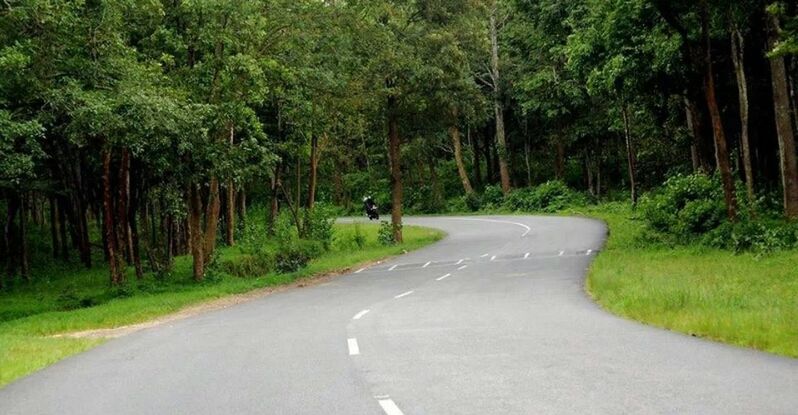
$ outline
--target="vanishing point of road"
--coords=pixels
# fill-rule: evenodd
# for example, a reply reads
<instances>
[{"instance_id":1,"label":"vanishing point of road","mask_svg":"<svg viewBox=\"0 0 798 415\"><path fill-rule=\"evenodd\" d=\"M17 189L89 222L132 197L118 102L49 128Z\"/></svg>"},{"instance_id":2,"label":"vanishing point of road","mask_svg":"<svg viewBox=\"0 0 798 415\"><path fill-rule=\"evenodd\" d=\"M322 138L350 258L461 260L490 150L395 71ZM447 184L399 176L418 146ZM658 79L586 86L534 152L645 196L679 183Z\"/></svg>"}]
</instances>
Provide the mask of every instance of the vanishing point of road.
<instances>
[{"instance_id":1,"label":"vanishing point of road","mask_svg":"<svg viewBox=\"0 0 798 415\"><path fill-rule=\"evenodd\" d=\"M376 414L798 414L798 360L706 341L621 319L598 308L584 292L584 277L589 263L601 248L607 230L602 223L578 217L464 217L407 218L406 223L443 229L449 236L435 245L316 285L276 293L253 301L133 333L56 364L0 390L0 414Z\"/></svg>"}]
</instances>

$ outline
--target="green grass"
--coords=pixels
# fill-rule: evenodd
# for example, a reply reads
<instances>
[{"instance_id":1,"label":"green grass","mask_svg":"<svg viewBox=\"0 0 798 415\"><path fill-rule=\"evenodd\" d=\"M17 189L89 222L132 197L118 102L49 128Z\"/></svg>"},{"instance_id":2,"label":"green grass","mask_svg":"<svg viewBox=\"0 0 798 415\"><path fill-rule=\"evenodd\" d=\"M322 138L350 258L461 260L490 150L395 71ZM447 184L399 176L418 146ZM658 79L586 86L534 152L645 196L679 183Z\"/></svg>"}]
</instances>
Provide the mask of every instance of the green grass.
<instances>
[{"instance_id":1,"label":"green grass","mask_svg":"<svg viewBox=\"0 0 798 415\"><path fill-rule=\"evenodd\" d=\"M798 357L798 250L781 251L765 255L737 254L727 251L691 246L661 246L645 240L644 227L627 206L612 204L570 212L599 218L607 222L610 232L607 245L591 267L586 287L597 302L613 313L653 325L688 334L792 357Z\"/></svg>"},{"instance_id":2,"label":"green grass","mask_svg":"<svg viewBox=\"0 0 798 415\"><path fill-rule=\"evenodd\" d=\"M377 242L378 225L336 225L334 242L330 251L315 259L306 267L297 272L289 274L272 274L247 278L222 276L215 280L197 284L190 279L190 257L177 257L172 276L165 281L157 281L149 277L142 282L136 282L132 275L130 286L122 292L109 289L107 270L101 267L88 270L54 265L38 270L33 284L20 286L11 291L0 294L0 387L62 359L100 344L103 340L48 337L56 334L93 329L118 327L141 322L175 312L187 306L233 294L243 293L254 289L287 284L300 279L323 273L346 269L355 265L419 248L439 240L443 235L440 231L407 225L404 229L405 244L384 247ZM222 259L233 260L242 253L237 247L220 249ZM365 237L365 245L360 249L352 239L358 228ZM82 301L87 307L70 310L64 308Z\"/></svg>"}]
</instances>

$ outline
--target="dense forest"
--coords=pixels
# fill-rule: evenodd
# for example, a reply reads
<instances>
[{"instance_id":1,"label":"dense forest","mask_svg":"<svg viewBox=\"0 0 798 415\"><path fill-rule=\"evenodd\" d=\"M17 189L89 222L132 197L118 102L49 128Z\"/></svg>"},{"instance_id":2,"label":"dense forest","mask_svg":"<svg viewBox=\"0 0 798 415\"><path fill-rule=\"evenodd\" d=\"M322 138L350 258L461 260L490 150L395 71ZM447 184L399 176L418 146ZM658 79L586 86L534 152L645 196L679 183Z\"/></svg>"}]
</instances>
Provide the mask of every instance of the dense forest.
<instances>
[{"instance_id":1,"label":"dense forest","mask_svg":"<svg viewBox=\"0 0 798 415\"><path fill-rule=\"evenodd\" d=\"M798 170L795 138L798 128L798 9L794 1L548 0L69 0L7 0L0 4L0 187L2 287L30 280L32 251L40 247L62 262L108 263L111 285L124 285L128 268L140 278L148 271L169 266L174 256L192 255L194 279L202 280L218 244L234 245L249 211L260 213L272 227L282 212L290 216L299 236L311 232L314 212L321 205L360 214L362 196L372 195L385 213L391 212L393 240L402 241L401 214L478 210L492 198L502 198L545 183L568 186L591 201L624 200L632 204L673 177L704 175L716 188L728 223L769 215L798 220ZM49 247L30 243L45 232Z\"/></svg>"}]
</instances>

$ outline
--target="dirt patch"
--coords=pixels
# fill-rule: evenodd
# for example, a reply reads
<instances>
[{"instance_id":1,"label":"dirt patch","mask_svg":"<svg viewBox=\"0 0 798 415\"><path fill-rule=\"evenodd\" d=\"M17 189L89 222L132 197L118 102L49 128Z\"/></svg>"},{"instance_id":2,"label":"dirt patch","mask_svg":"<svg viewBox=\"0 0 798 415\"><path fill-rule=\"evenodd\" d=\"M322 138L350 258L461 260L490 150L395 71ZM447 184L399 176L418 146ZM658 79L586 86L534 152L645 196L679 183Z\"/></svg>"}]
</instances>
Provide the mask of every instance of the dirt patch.
<instances>
[{"instance_id":1,"label":"dirt patch","mask_svg":"<svg viewBox=\"0 0 798 415\"><path fill-rule=\"evenodd\" d=\"M252 290L246 293L231 295L189 306L178 311L158 318L140 323L117 327L86 330L59 334L51 336L57 338L117 338L145 329L155 327L204 313L225 308L264 297L274 293L296 288L315 286L326 283L339 276L347 274L356 269L376 265L386 261L384 260L374 261L345 269L332 271L309 277L298 279L289 284Z\"/></svg>"}]
</instances>

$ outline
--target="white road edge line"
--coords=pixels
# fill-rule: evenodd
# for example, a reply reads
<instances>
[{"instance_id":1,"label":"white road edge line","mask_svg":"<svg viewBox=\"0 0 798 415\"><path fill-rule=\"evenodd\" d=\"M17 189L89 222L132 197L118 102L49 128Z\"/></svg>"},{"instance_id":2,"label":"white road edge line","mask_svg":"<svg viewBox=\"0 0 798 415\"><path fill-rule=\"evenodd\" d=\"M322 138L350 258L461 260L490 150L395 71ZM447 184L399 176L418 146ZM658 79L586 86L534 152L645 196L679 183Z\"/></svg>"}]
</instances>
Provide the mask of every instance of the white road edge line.
<instances>
[{"instance_id":1,"label":"white road edge line","mask_svg":"<svg viewBox=\"0 0 798 415\"><path fill-rule=\"evenodd\" d=\"M411 290L404 293L398 295L393 298L398 299L399 299L403 297L407 296L415 292Z\"/></svg>"},{"instance_id":2,"label":"white road edge line","mask_svg":"<svg viewBox=\"0 0 798 415\"><path fill-rule=\"evenodd\" d=\"M353 318L353 320L358 320L361 318L370 311L368 308L357 313Z\"/></svg>"},{"instance_id":3,"label":"white road edge line","mask_svg":"<svg viewBox=\"0 0 798 415\"><path fill-rule=\"evenodd\" d=\"M355 274L361 273L361 272L365 271L366 268L362 268L358 269L356 272L355 270Z\"/></svg>"},{"instance_id":4,"label":"white road edge line","mask_svg":"<svg viewBox=\"0 0 798 415\"><path fill-rule=\"evenodd\" d=\"M393 271L398 265L399 264L395 265L394 265L387 270L389 271Z\"/></svg>"},{"instance_id":5,"label":"white road edge line","mask_svg":"<svg viewBox=\"0 0 798 415\"><path fill-rule=\"evenodd\" d=\"M449 273L447 274L446 274L436 279L436 281L441 281L451 276L451 274Z\"/></svg>"},{"instance_id":6,"label":"white road edge line","mask_svg":"<svg viewBox=\"0 0 798 415\"><path fill-rule=\"evenodd\" d=\"M521 237L525 237L531 232L531 228L527 225L521 223L508 221L498 220L487 219L467 218L450 218L456 220L477 221L488 222L499 223L510 224L522 227L526 229L526 230Z\"/></svg>"},{"instance_id":7,"label":"white road edge line","mask_svg":"<svg viewBox=\"0 0 798 415\"><path fill-rule=\"evenodd\" d=\"M462 270L468 267L466 266L468 265L464 265L460 267L459 266L458 270Z\"/></svg>"},{"instance_id":8,"label":"white road edge line","mask_svg":"<svg viewBox=\"0 0 798 415\"><path fill-rule=\"evenodd\" d=\"M428 267L431 263L431 261L429 261L425 263L422 267L423 268L424 268Z\"/></svg>"},{"instance_id":9,"label":"white road edge line","mask_svg":"<svg viewBox=\"0 0 798 415\"><path fill-rule=\"evenodd\" d=\"M530 253L528 252L524 255L524 259L527 259L530 255Z\"/></svg>"},{"instance_id":10,"label":"white road edge line","mask_svg":"<svg viewBox=\"0 0 798 415\"><path fill-rule=\"evenodd\" d=\"M359 355L360 353L358 344L356 338L348 338L347 341L349 353L350 357L352 355Z\"/></svg>"},{"instance_id":11,"label":"white road edge line","mask_svg":"<svg viewBox=\"0 0 798 415\"><path fill-rule=\"evenodd\" d=\"M382 399L377 401L387 415L404 415L403 413L394 402L393 400L389 399Z\"/></svg>"}]
</instances>

